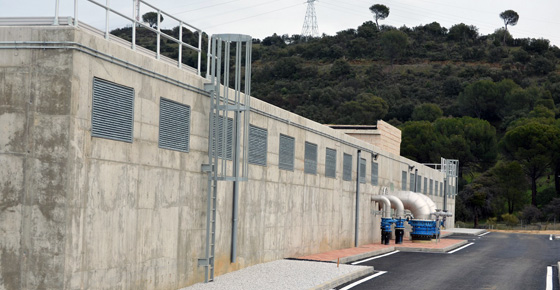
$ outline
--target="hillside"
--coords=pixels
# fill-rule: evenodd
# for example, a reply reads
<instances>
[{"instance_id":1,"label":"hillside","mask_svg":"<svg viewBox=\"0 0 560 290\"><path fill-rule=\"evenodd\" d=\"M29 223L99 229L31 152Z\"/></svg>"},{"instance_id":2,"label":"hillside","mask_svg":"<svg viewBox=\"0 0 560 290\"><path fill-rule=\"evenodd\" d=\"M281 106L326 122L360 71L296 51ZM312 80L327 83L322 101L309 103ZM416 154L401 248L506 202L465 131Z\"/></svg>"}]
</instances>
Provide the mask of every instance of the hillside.
<instances>
[{"instance_id":1,"label":"hillside","mask_svg":"<svg viewBox=\"0 0 560 290\"><path fill-rule=\"evenodd\" d=\"M479 35L478 28L460 23L449 28L442 27L436 22L412 28L378 27L370 20L355 29L342 30L333 36L305 39L298 35L273 35L253 42L253 65L252 94L257 98L321 123L336 124L374 124L380 118L402 129L401 155L425 163L439 162L440 157L460 159L460 192L457 198L457 220L473 219L476 227L479 219L495 217L500 220L534 222L555 218L560 220L560 153L560 49L545 39L516 39L501 28L491 35ZM153 35L139 28L138 44L154 50L155 44ZM162 53L176 58L175 44L162 39ZM130 41L130 27L111 32ZM184 54L183 62L193 65L196 59L194 54ZM194 42L199 36L186 31L182 38ZM166 31L169 35L177 35L178 29Z\"/></svg>"}]
</instances>

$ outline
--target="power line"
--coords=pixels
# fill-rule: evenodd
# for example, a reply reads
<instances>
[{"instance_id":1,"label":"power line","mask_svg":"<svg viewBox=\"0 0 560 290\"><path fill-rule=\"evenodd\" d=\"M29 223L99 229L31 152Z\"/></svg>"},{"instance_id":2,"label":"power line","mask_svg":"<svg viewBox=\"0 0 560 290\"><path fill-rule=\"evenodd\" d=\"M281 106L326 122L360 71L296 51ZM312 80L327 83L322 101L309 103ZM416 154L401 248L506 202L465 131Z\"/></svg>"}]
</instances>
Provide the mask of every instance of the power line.
<instances>
[{"instance_id":1,"label":"power line","mask_svg":"<svg viewBox=\"0 0 560 290\"><path fill-rule=\"evenodd\" d=\"M177 15L185 13L190 12L201 10L218 6L225 4L231 3L234 2L241 1L239 0L230 0L232 1L228 1L215 4L202 7L197 8L195 9L187 10L175 13L172 15Z\"/></svg>"},{"instance_id":2,"label":"power line","mask_svg":"<svg viewBox=\"0 0 560 290\"><path fill-rule=\"evenodd\" d=\"M229 10L225 12L209 15L204 16L206 17L190 20L192 21L196 21L211 18L213 18L217 16L233 13L241 10L245 10L256 7L261 6L275 2L278 2L278 0L274 0L270 1L247 7L244 7L232 10Z\"/></svg>"},{"instance_id":3,"label":"power line","mask_svg":"<svg viewBox=\"0 0 560 290\"><path fill-rule=\"evenodd\" d=\"M293 5L282 8L281 8L274 10L265 12L250 16L234 20L206 27L206 29L211 28L212 28L228 24L245 20L257 17L268 14L291 8L297 6L301 5L301 3L300 3Z\"/></svg>"}]
</instances>

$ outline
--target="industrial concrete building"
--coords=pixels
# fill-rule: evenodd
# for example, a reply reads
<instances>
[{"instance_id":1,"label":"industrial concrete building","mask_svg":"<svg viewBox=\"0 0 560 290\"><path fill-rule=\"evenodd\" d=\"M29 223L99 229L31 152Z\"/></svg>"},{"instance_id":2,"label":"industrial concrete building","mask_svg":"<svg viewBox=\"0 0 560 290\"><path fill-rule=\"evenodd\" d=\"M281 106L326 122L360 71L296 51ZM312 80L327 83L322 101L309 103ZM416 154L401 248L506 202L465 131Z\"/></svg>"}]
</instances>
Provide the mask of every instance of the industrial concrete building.
<instances>
[{"instance_id":1,"label":"industrial concrete building","mask_svg":"<svg viewBox=\"0 0 560 290\"><path fill-rule=\"evenodd\" d=\"M210 95L204 85L209 81L193 69L145 53L126 42L60 18L57 26L51 20L5 22L0 31L0 289L178 289L207 279L209 267L199 261L207 252L209 178L203 167L209 163ZM248 148L246 180L239 183L236 254L232 262L233 183L224 181L218 183L215 207L215 246L211 271L218 275L268 261L379 242L381 237L379 207L371 196L415 189L433 200L438 207L454 212L454 180L443 186L447 176L444 172L399 156L400 132L385 123L379 123L390 136L370 127L361 135L376 134L374 144L304 118L251 97L248 139L240 146ZM216 146L229 156L228 146L221 143ZM453 218L448 218L447 227L453 227ZM231 165L233 159L223 158Z\"/></svg>"}]
</instances>

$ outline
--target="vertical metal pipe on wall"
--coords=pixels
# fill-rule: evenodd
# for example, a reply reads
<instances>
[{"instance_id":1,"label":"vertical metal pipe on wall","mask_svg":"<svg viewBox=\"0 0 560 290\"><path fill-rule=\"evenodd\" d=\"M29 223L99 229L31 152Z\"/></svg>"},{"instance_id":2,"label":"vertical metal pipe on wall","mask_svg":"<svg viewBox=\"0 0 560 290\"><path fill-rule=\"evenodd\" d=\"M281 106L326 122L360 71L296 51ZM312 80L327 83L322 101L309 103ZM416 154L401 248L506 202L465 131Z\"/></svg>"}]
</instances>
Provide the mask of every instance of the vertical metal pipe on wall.
<instances>
[{"instance_id":1,"label":"vertical metal pipe on wall","mask_svg":"<svg viewBox=\"0 0 560 290\"><path fill-rule=\"evenodd\" d=\"M443 210L447 210L447 202L448 186L448 179L446 178L444 178L444 187L443 185L444 191L443 195L444 197L443 206Z\"/></svg>"},{"instance_id":2,"label":"vertical metal pipe on wall","mask_svg":"<svg viewBox=\"0 0 560 290\"><path fill-rule=\"evenodd\" d=\"M360 187L360 180L361 174L360 170L361 164L360 165L361 154L361 150L357 150L357 168L356 189L356 203L355 230L355 247L358 247L359 235L359 207L360 193L359 195Z\"/></svg>"},{"instance_id":3,"label":"vertical metal pipe on wall","mask_svg":"<svg viewBox=\"0 0 560 290\"><path fill-rule=\"evenodd\" d=\"M417 192L418 183L417 182L418 173L418 169L415 169L414 180L414 192Z\"/></svg>"},{"instance_id":4,"label":"vertical metal pipe on wall","mask_svg":"<svg viewBox=\"0 0 560 290\"><path fill-rule=\"evenodd\" d=\"M233 181L233 198L232 221L231 263L236 263L237 250L238 220L239 204L238 206L239 192L239 180L237 179ZM233 176L239 177L240 169L239 167L240 155L241 125L241 111L237 110L235 113L235 129L236 137L234 141L235 150ZM241 57L242 43L237 41L236 46L235 82L234 81L235 89L235 102L239 107L241 86ZM247 144L243 145L247 147Z\"/></svg>"},{"instance_id":5,"label":"vertical metal pipe on wall","mask_svg":"<svg viewBox=\"0 0 560 290\"><path fill-rule=\"evenodd\" d=\"M233 198L232 221L232 226L231 249L231 263L236 263L237 249L238 222L239 208L238 202L239 196L239 180L233 180ZM237 110L235 120L236 134L237 136L234 141L236 143L234 148L239 148L237 143L239 143L240 137L240 132L241 124L239 119L240 117L240 112ZM235 154L234 159L233 176L239 176L239 150L233 153Z\"/></svg>"}]
</instances>

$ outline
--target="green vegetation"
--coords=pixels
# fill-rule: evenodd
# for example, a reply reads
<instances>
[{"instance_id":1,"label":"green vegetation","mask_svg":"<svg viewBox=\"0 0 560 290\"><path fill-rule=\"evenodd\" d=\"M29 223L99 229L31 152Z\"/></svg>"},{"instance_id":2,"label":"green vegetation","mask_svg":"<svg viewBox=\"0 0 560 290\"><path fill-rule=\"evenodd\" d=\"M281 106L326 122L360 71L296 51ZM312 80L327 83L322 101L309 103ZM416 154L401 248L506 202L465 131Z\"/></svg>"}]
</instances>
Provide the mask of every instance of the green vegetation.
<instances>
[{"instance_id":1,"label":"green vegetation","mask_svg":"<svg viewBox=\"0 0 560 290\"><path fill-rule=\"evenodd\" d=\"M418 162L434 163L441 157L460 159L460 185L456 211L457 220L477 224L479 220L489 220L495 223L513 223L517 217L522 223L560 219L560 67L560 49L545 39L514 38L506 28L517 23L520 15L509 10L500 14L505 26L488 35L480 35L476 27L461 23L447 29L436 22L411 28L407 27L396 28L368 21L356 28L317 38L303 38L299 35L273 35L253 42L253 95L267 102L321 123L338 124L375 124L377 119L383 119L402 129L401 154ZM154 34L138 28L137 44L155 49ZM162 39L162 53L176 58L176 44ZM376 21L386 18L390 11L377 8L371 9ZM196 43L198 35L184 30L182 39ZM197 55L184 53L183 62L194 66ZM130 27L111 32L130 40ZM178 28L164 32L170 35L178 35Z\"/></svg>"}]
</instances>

